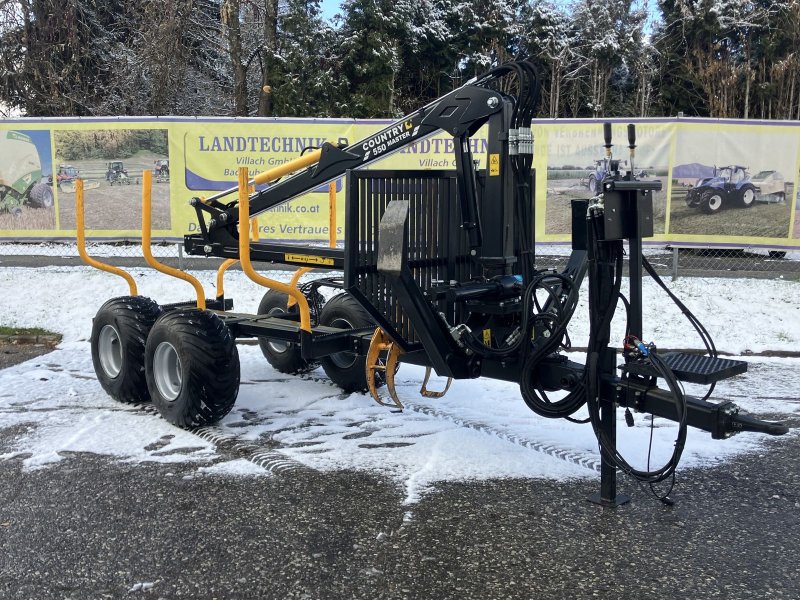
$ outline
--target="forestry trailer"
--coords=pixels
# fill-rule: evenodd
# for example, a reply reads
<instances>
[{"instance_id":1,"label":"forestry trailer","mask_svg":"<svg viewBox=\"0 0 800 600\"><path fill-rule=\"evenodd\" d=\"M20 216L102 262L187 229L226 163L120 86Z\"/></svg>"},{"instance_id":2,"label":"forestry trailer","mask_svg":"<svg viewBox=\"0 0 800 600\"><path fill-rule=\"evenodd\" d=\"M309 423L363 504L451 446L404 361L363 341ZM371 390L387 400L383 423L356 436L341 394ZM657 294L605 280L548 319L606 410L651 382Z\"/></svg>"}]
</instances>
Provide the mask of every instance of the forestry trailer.
<instances>
[{"instance_id":1,"label":"forestry trailer","mask_svg":"<svg viewBox=\"0 0 800 600\"><path fill-rule=\"evenodd\" d=\"M627 500L616 492L616 469L651 484L673 478L690 425L722 439L746 430L781 436L787 427L753 418L728 401L713 402L683 394L681 381L710 385L746 371L747 363L718 357L708 334L680 301L667 292L697 328L708 348L707 356L676 352L663 354L642 336L642 270L661 281L642 253L642 239L653 235L652 194L662 183L634 179L635 126L627 127L631 167L626 175L609 169L592 198L572 201L572 254L563 272L537 269L534 250L534 188L532 120L537 107L540 86L532 64L518 60L498 67L354 144L328 143L285 164L252 177L240 169L238 186L209 197L192 199L199 231L184 238L187 253L222 258L216 298L207 300L200 284L187 274L156 262L150 252L149 171L144 185L143 246L145 257L155 268L193 283L197 298L191 302L164 306L136 294L135 283L128 275L132 295L107 301L94 318L91 342L94 367L102 387L121 402L152 401L163 417L177 426L191 428L214 423L229 413L237 397L240 377L236 338L257 338L268 361L278 370L297 374L320 363L332 381L347 391L369 390L379 403L402 409L393 378L400 362L428 368L421 392L432 399L445 393L427 390L429 373L453 379L486 377L518 383L523 401L539 416L571 419L584 406L601 447L601 491L592 499L609 507ZM344 176L346 180L345 248L277 243L255 239L249 226L253 217ZM679 423L673 455L663 467L645 471L632 467L615 448L617 406L665 418ZM363 170L367 165L442 131L454 137L455 171ZM222 287L222 272L238 260L248 277L268 288L257 314L234 313ZM585 365L562 352L569 347L567 332L584 279L588 279L590 337ZM621 353L610 344L610 324L620 302L626 241L630 297L624 301L627 325ZM289 284L268 279L254 270L253 262L290 265L299 268ZM487 125L488 150L485 171L477 172L469 138ZM339 273L298 285L299 276L311 266ZM78 205L79 246L85 259L105 270L115 270L86 256L82 241L82 196ZM607 164L612 164L611 125L604 124ZM327 303L319 290L323 286L335 291ZM386 384L388 398L377 388Z\"/></svg>"}]
</instances>

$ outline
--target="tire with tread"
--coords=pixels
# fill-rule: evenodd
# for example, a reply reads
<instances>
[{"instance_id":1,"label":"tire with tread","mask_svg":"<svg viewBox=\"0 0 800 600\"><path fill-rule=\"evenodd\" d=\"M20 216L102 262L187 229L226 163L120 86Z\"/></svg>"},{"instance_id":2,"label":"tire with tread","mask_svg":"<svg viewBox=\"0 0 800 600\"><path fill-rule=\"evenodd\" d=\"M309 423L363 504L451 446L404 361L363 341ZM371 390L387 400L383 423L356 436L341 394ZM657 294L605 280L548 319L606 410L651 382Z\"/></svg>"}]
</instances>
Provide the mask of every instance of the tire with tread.
<instances>
[{"instance_id":1,"label":"tire with tread","mask_svg":"<svg viewBox=\"0 0 800 600\"><path fill-rule=\"evenodd\" d=\"M209 311L194 309L179 309L163 313L151 330L145 349L145 369L148 387L154 405L165 420L176 426L188 429L208 425L218 421L230 412L238 394L240 375L239 359L234 337L221 318Z\"/></svg>"},{"instance_id":2,"label":"tire with tread","mask_svg":"<svg viewBox=\"0 0 800 600\"><path fill-rule=\"evenodd\" d=\"M28 203L35 208L49 208L53 206L54 202L53 192L51 187L45 183L37 183L32 186L28 194Z\"/></svg>"},{"instance_id":3,"label":"tire with tread","mask_svg":"<svg viewBox=\"0 0 800 600\"><path fill-rule=\"evenodd\" d=\"M737 202L740 207L749 208L755 204L756 192L755 187L751 184L746 184L738 191Z\"/></svg>"},{"instance_id":4,"label":"tire with tread","mask_svg":"<svg viewBox=\"0 0 800 600\"><path fill-rule=\"evenodd\" d=\"M258 342L263 354L271 366L276 370L283 373L292 374L304 373L314 369L317 365L302 358L300 348L297 344L277 342L264 338L259 338ZM273 315L277 316L287 313L296 312L296 305L291 309L287 309L288 295L274 290L269 290L263 296L257 311L257 315Z\"/></svg>"},{"instance_id":5,"label":"tire with tread","mask_svg":"<svg viewBox=\"0 0 800 600\"><path fill-rule=\"evenodd\" d=\"M723 192L716 190L707 190L702 193L700 204L700 208L703 213L708 214L713 214L719 211L722 207L724 203L723 196Z\"/></svg>"},{"instance_id":6,"label":"tire with tread","mask_svg":"<svg viewBox=\"0 0 800 600\"><path fill-rule=\"evenodd\" d=\"M366 391L368 388L365 371L366 357L347 352L343 352L322 358L320 362L325 372L332 381L346 392ZM370 327L376 327L374 320L350 294L344 293L335 296L326 303L321 312L319 324L333 327L359 329ZM378 379L377 384L383 384L382 380Z\"/></svg>"},{"instance_id":7,"label":"tire with tread","mask_svg":"<svg viewBox=\"0 0 800 600\"><path fill-rule=\"evenodd\" d=\"M112 299L103 304L93 319L91 342L92 359L96 375L103 389L115 400L125 403L139 403L149 401L150 397L146 381L144 360L145 346L150 330L162 311L157 303L148 298L140 296L127 296Z\"/></svg>"}]
</instances>

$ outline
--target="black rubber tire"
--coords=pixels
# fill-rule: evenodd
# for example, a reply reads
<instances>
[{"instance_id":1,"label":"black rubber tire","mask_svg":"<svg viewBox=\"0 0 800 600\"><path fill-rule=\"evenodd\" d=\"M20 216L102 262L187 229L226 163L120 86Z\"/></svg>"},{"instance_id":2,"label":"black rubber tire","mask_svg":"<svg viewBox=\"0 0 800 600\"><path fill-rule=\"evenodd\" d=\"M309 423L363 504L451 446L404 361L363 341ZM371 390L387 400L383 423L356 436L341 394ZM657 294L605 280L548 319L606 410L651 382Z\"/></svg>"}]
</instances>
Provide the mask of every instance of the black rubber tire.
<instances>
[{"instance_id":1,"label":"black rubber tire","mask_svg":"<svg viewBox=\"0 0 800 600\"><path fill-rule=\"evenodd\" d=\"M239 359L234 337L221 318L212 312L195 309L166 311L156 322L149 335L145 349L145 369L148 387L154 405L165 420L176 426L188 429L213 424L228 414L234 405L238 393L240 377ZM180 374L179 379L169 379L168 385L175 385L176 393L172 398L161 391L165 389L164 378L169 371L155 355L163 350L168 357L176 358L177 370Z\"/></svg>"},{"instance_id":2,"label":"black rubber tire","mask_svg":"<svg viewBox=\"0 0 800 600\"><path fill-rule=\"evenodd\" d=\"M325 372L331 380L343 390L349 393L368 390L365 369L366 357L357 355L353 353L340 353L320 359L321 364ZM320 315L320 324L328 326L343 328L345 324L349 324L354 330L369 327L376 327L374 320L349 293L343 293L335 296L328 301L323 308ZM378 377L376 383L383 384L382 380Z\"/></svg>"},{"instance_id":3,"label":"black rubber tire","mask_svg":"<svg viewBox=\"0 0 800 600\"><path fill-rule=\"evenodd\" d=\"M157 303L148 298L140 296L126 296L112 299L103 304L93 319L91 339L91 350L94 369L102 388L115 400L125 403L139 403L149 401L150 397L146 381L144 359L146 341L153 325L162 311Z\"/></svg>"},{"instance_id":4,"label":"black rubber tire","mask_svg":"<svg viewBox=\"0 0 800 600\"><path fill-rule=\"evenodd\" d=\"M708 214L713 214L718 212L724 204L724 199L723 192L716 190L707 190L703 192L700 202L700 208L703 213ZM719 202L713 199L717 196L719 197Z\"/></svg>"},{"instance_id":5,"label":"black rubber tire","mask_svg":"<svg viewBox=\"0 0 800 600\"><path fill-rule=\"evenodd\" d=\"M53 206L54 202L54 198L52 188L48 185L44 183L37 183L32 186L28 194L28 203L35 208L49 208Z\"/></svg>"},{"instance_id":6,"label":"black rubber tire","mask_svg":"<svg viewBox=\"0 0 800 600\"><path fill-rule=\"evenodd\" d=\"M738 192L737 197L737 205L743 208L750 208L755 204L756 194L755 186L746 183Z\"/></svg>"},{"instance_id":7,"label":"black rubber tire","mask_svg":"<svg viewBox=\"0 0 800 600\"><path fill-rule=\"evenodd\" d=\"M292 374L307 372L314 369L317 365L302 358L300 347L296 344L286 343L283 352L279 349L281 345L266 338L259 338L259 345L263 354L271 366L276 370L283 373ZM296 305L287 311L288 295L274 290L269 290L263 296L257 311L257 315L272 315L279 316L288 312L296 312Z\"/></svg>"},{"instance_id":8,"label":"black rubber tire","mask_svg":"<svg viewBox=\"0 0 800 600\"><path fill-rule=\"evenodd\" d=\"M588 183L588 187L589 191L593 194L597 194L598 190L599 187L597 178L593 175L592 174L589 178Z\"/></svg>"}]
</instances>

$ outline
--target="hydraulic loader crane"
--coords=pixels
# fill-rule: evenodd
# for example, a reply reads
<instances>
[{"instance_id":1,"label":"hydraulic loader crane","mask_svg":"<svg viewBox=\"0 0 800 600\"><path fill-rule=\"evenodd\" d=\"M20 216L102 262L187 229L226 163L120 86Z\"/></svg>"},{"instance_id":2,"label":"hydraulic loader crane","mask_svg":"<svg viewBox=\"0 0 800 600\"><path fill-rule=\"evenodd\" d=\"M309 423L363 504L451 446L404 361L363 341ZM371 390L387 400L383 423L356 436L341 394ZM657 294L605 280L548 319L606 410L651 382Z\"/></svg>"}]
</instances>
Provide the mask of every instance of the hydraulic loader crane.
<instances>
[{"instance_id":1,"label":"hydraulic loader crane","mask_svg":"<svg viewBox=\"0 0 800 600\"><path fill-rule=\"evenodd\" d=\"M540 92L535 67L525 60L502 65L354 144L326 144L288 163L250 178L245 168L236 187L207 198L192 198L200 233L184 236L187 253L238 260L249 277L269 288L256 315L234 313L224 294L207 301L198 290L197 303L162 306L136 296L108 301L95 318L92 340L95 369L106 391L123 402L151 398L164 416L178 426L193 427L220 419L233 407L240 376L234 338L257 337L270 364L284 372L299 372L321 363L330 378L347 391L369 389L379 403L402 409L393 381L397 364L407 362L428 368L421 392L432 399L444 393L427 390L429 372L452 379L487 377L518 383L523 400L537 415L568 419L585 406L602 453L601 492L592 499L607 506L627 501L615 492L617 468L650 485L673 477L690 425L721 439L746 430L781 436L788 428L744 415L731 401L715 403L683 394L679 381L710 384L746 371L746 362L719 358L702 325L690 316L707 345L708 356L678 353L661 354L653 344L644 344L641 294L643 269L660 282L642 253L642 239L653 235L652 193L662 187L660 181L637 181L634 176L635 127L628 126L631 169L623 176L614 167L610 124L604 124L607 173L594 197L572 202L572 254L563 272L536 269L534 249L534 189L532 121ZM343 176L347 178L345 248L284 244L251 239L249 219ZM649 413L680 423L673 455L661 469L635 470L615 449L616 407ZM453 137L456 171L395 171L362 169L394 152L442 131ZM588 279L590 334L586 364L567 358L568 331L583 280ZM342 275L313 280L301 286L268 280L254 271L252 262L276 263L341 271ZM628 325L621 355L610 343L610 324L621 296L624 241L628 247L629 300L625 300ZM478 173L469 140L485 125L487 129L486 169ZM326 302L318 290L321 286L344 289ZM386 382L390 398L384 400L377 389ZM253 186L271 184L257 192Z\"/></svg>"}]
</instances>

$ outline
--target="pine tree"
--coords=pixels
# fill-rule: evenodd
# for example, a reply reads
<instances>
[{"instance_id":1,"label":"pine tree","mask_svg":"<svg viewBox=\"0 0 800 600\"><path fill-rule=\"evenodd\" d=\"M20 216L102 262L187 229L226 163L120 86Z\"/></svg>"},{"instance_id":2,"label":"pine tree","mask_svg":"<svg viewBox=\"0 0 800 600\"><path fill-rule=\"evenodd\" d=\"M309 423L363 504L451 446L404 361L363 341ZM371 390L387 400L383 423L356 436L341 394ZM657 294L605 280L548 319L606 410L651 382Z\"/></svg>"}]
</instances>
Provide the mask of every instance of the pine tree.
<instances>
[{"instance_id":1,"label":"pine tree","mask_svg":"<svg viewBox=\"0 0 800 600\"><path fill-rule=\"evenodd\" d=\"M396 105L401 113L408 113L451 90L454 85L453 74L457 64L458 54L453 38L452 28L454 21L453 5L450 0L398 0L392 6L388 16L393 37L399 41L401 67L396 80L397 94Z\"/></svg>"},{"instance_id":2,"label":"pine tree","mask_svg":"<svg viewBox=\"0 0 800 600\"><path fill-rule=\"evenodd\" d=\"M459 34L455 37L461 54L459 65L466 78L477 75L492 67L512 59L521 51L523 29L521 23L524 0L510 0L506 2L497 2L493 0L462 0L454 6L454 11L458 17L458 28Z\"/></svg>"},{"instance_id":3,"label":"pine tree","mask_svg":"<svg viewBox=\"0 0 800 600\"><path fill-rule=\"evenodd\" d=\"M530 58L535 59L540 69L542 88L541 114L550 118L556 118L562 116L563 95L562 94L568 74L576 67L574 63L576 55L570 41L571 20L550 0L538 0L525 7L523 11L524 32L522 41L524 54Z\"/></svg>"},{"instance_id":4,"label":"pine tree","mask_svg":"<svg viewBox=\"0 0 800 600\"><path fill-rule=\"evenodd\" d=\"M594 0L580 0L574 7L572 17L576 28L575 51L583 68L579 68L580 77L573 77L570 87L571 111L574 117L586 115L597 117L613 113L613 100L610 96L612 82L615 78L617 86L626 79L619 69L626 70L625 57L635 42L636 32L642 28L633 18L632 5L630 0L611 3Z\"/></svg>"},{"instance_id":5,"label":"pine tree","mask_svg":"<svg viewBox=\"0 0 800 600\"><path fill-rule=\"evenodd\" d=\"M335 69L338 62L334 46L334 32L320 17L319 0L290 0L279 19L279 40L275 60L274 85L272 91L274 103L274 114L278 116L331 116L335 114L335 105L340 91Z\"/></svg>"},{"instance_id":6,"label":"pine tree","mask_svg":"<svg viewBox=\"0 0 800 600\"><path fill-rule=\"evenodd\" d=\"M400 41L394 37L392 24L388 16L391 12L389 0L347 0L343 5L342 25L339 31L342 73L349 85L349 91L340 108L343 113L356 118L397 116L397 79L400 69Z\"/></svg>"}]
</instances>

